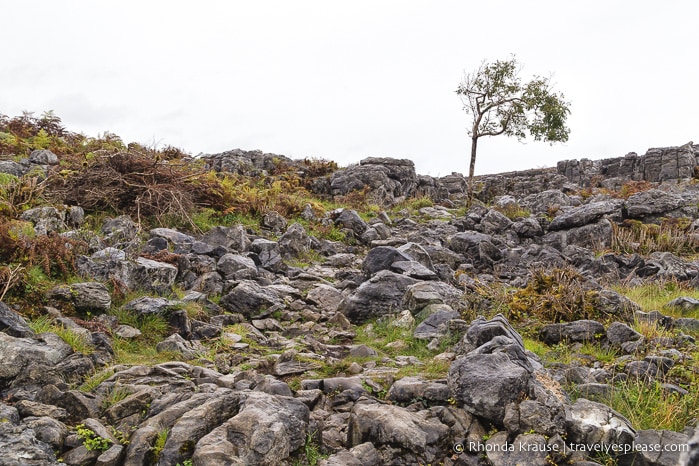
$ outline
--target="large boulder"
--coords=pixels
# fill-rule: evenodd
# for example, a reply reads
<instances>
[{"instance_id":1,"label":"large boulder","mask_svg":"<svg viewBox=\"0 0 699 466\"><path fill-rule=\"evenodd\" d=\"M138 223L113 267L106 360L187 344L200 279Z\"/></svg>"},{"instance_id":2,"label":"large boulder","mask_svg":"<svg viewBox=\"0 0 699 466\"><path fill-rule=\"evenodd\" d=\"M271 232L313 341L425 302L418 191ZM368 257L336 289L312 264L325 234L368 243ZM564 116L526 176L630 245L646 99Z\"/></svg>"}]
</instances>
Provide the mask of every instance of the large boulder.
<instances>
[{"instance_id":1,"label":"large boulder","mask_svg":"<svg viewBox=\"0 0 699 466\"><path fill-rule=\"evenodd\" d=\"M572 443L590 446L623 448L632 446L636 433L626 418L606 405L588 400L580 397L574 404L566 407L566 427L568 434L567 440Z\"/></svg>"},{"instance_id":2,"label":"large boulder","mask_svg":"<svg viewBox=\"0 0 699 466\"><path fill-rule=\"evenodd\" d=\"M275 466L280 464L294 451L304 445L309 424L309 408L298 399L272 395L262 392L248 392L240 402L240 411L235 415L200 439L196 444L193 460L194 464L204 464L213 466L237 464L241 465L252 464L263 466Z\"/></svg>"},{"instance_id":3,"label":"large boulder","mask_svg":"<svg viewBox=\"0 0 699 466\"><path fill-rule=\"evenodd\" d=\"M460 314L447 305L441 304L432 304L425 307L421 313L427 315L414 330L413 336L418 339L427 339L440 338L444 336L448 333L448 323L452 320L460 318Z\"/></svg>"},{"instance_id":4,"label":"large boulder","mask_svg":"<svg viewBox=\"0 0 699 466\"><path fill-rule=\"evenodd\" d=\"M279 239L279 245L282 256L287 259L301 257L309 252L311 241L304 227L298 223L293 223Z\"/></svg>"},{"instance_id":5,"label":"large boulder","mask_svg":"<svg viewBox=\"0 0 699 466\"><path fill-rule=\"evenodd\" d=\"M360 401L353 406L349 419L347 431L347 444L352 447L369 441L379 450L389 447L397 450L394 454L400 457L400 464L428 464L442 460L450 451L450 428L426 410L415 412L410 411L402 407L366 401Z\"/></svg>"},{"instance_id":6,"label":"large boulder","mask_svg":"<svg viewBox=\"0 0 699 466\"><path fill-rule=\"evenodd\" d=\"M222 247L234 250L238 252L244 252L249 250L251 243L243 226L239 224L229 227L217 226L208 231L201 237L201 241L206 243L214 247Z\"/></svg>"},{"instance_id":7,"label":"large boulder","mask_svg":"<svg viewBox=\"0 0 699 466\"><path fill-rule=\"evenodd\" d=\"M620 349L625 353L633 353L637 351L644 341L643 335L637 332L628 325L620 322L614 322L609 327L606 334L609 344Z\"/></svg>"},{"instance_id":8,"label":"large boulder","mask_svg":"<svg viewBox=\"0 0 699 466\"><path fill-rule=\"evenodd\" d=\"M0 173L8 174L17 177L21 177L27 170L27 166L21 164L13 161L2 160L0 163Z\"/></svg>"},{"instance_id":9,"label":"large boulder","mask_svg":"<svg viewBox=\"0 0 699 466\"><path fill-rule=\"evenodd\" d=\"M460 358L451 365L448 379L455 399L464 404L464 409L473 414L494 424L502 426L505 415L505 407L510 403L518 401L528 390L528 384L531 374L528 369L514 363L505 353L494 353L488 354L472 353Z\"/></svg>"},{"instance_id":10,"label":"large boulder","mask_svg":"<svg viewBox=\"0 0 699 466\"><path fill-rule=\"evenodd\" d=\"M363 262L362 267L363 272L369 277L379 271L384 270L389 270L394 262L405 261L413 261L412 257L391 246L377 246L379 247L372 248L366 256Z\"/></svg>"},{"instance_id":11,"label":"large boulder","mask_svg":"<svg viewBox=\"0 0 699 466\"><path fill-rule=\"evenodd\" d=\"M613 228L611 222L606 219L602 219L594 223L588 224L577 228L573 228L566 231L566 238L565 245L568 246L572 245L595 250L605 249L611 247L613 234Z\"/></svg>"},{"instance_id":12,"label":"large boulder","mask_svg":"<svg viewBox=\"0 0 699 466\"><path fill-rule=\"evenodd\" d=\"M167 242L177 253L188 252L195 241L193 237L173 229L167 228L156 228L149 231L151 238L161 238L167 241Z\"/></svg>"},{"instance_id":13,"label":"large boulder","mask_svg":"<svg viewBox=\"0 0 699 466\"><path fill-rule=\"evenodd\" d=\"M667 192L657 189L652 189L647 191L636 193L630 196L626 202L626 214L629 218L640 219L650 219L667 215L679 209L684 206L686 202L681 195Z\"/></svg>"},{"instance_id":14,"label":"large boulder","mask_svg":"<svg viewBox=\"0 0 699 466\"><path fill-rule=\"evenodd\" d=\"M595 222L603 216L621 211L621 202L616 200L594 202L567 210L553 219L549 226L549 230L553 231L556 230L568 229L585 225Z\"/></svg>"},{"instance_id":15,"label":"large boulder","mask_svg":"<svg viewBox=\"0 0 699 466\"><path fill-rule=\"evenodd\" d=\"M335 219L335 224L349 231L351 231L354 236L358 238L364 234L368 227L368 225L364 222L356 211L349 209L343 209L337 216Z\"/></svg>"},{"instance_id":16,"label":"large boulder","mask_svg":"<svg viewBox=\"0 0 699 466\"><path fill-rule=\"evenodd\" d=\"M287 228L288 222L282 215L275 211L268 211L263 217L261 222L261 226L265 229L270 231L276 234L279 234Z\"/></svg>"},{"instance_id":17,"label":"large boulder","mask_svg":"<svg viewBox=\"0 0 699 466\"><path fill-rule=\"evenodd\" d=\"M462 254L476 265L487 266L492 266L493 263L502 259L502 253L499 248L495 245L492 236L474 231L466 231L453 235L448 242L448 247L453 251L459 254Z\"/></svg>"},{"instance_id":18,"label":"large boulder","mask_svg":"<svg viewBox=\"0 0 699 466\"><path fill-rule=\"evenodd\" d=\"M253 279L257 277L258 271L254 261L250 258L239 254L227 253L220 257L216 265L217 271L226 279L240 280L243 279Z\"/></svg>"},{"instance_id":19,"label":"large boulder","mask_svg":"<svg viewBox=\"0 0 699 466\"><path fill-rule=\"evenodd\" d=\"M605 328L601 323L591 320L579 320L573 322L548 324L543 327L540 332L541 338L543 342L549 345L554 345L563 342L571 343L580 342L590 342L600 339L605 333Z\"/></svg>"},{"instance_id":20,"label":"large boulder","mask_svg":"<svg viewBox=\"0 0 699 466\"><path fill-rule=\"evenodd\" d=\"M623 464L636 464L654 466L672 466L683 465L681 458L683 447L689 444L690 437L683 433L664 430L642 430L637 433L635 440L635 445L642 446L653 446L653 448L639 448L634 452L624 456L620 463Z\"/></svg>"},{"instance_id":21,"label":"large boulder","mask_svg":"<svg viewBox=\"0 0 699 466\"><path fill-rule=\"evenodd\" d=\"M463 291L447 283L439 281L431 281L429 282L419 282L409 287L406 291L403 303L403 306L408 309L414 314L418 314L426 306L434 304L446 304L452 307L459 307L460 301L464 295Z\"/></svg>"},{"instance_id":22,"label":"large boulder","mask_svg":"<svg viewBox=\"0 0 699 466\"><path fill-rule=\"evenodd\" d=\"M108 246L112 246L116 248L126 245L133 241L136 237L138 231L138 227L129 216L125 215L105 220L100 231L104 235L103 240Z\"/></svg>"},{"instance_id":23,"label":"large boulder","mask_svg":"<svg viewBox=\"0 0 699 466\"><path fill-rule=\"evenodd\" d=\"M126 303L124 307L125 310L134 312L137 316L142 317L150 315L168 316L172 311L183 308L183 302L175 300L170 300L161 297L155 298L147 296L142 296Z\"/></svg>"},{"instance_id":24,"label":"large boulder","mask_svg":"<svg viewBox=\"0 0 699 466\"><path fill-rule=\"evenodd\" d=\"M63 372L57 366L68 359L73 352L70 346L54 333L43 333L33 338L15 338L0 331L0 393L7 389L19 390L29 393L37 390L43 385L62 382L73 367L70 363L65 365ZM87 368L95 370L92 366Z\"/></svg>"},{"instance_id":25,"label":"large boulder","mask_svg":"<svg viewBox=\"0 0 699 466\"><path fill-rule=\"evenodd\" d=\"M402 245L397 248L399 251L405 254L429 269L434 271L434 266L431 258L429 254L423 246L417 243L411 242Z\"/></svg>"},{"instance_id":26,"label":"large boulder","mask_svg":"<svg viewBox=\"0 0 699 466\"><path fill-rule=\"evenodd\" d=\"M487 321L481 317L475 320L454 350L459 355L450 367L447 382L454 399L463 404L464 409L485 422L504 427L511 433L519 433L531 431L548 436L563 434L564 408L565 396L560 388L547 374L538 360L525 350L521 336L516 332L501 314Z\"/></svg>"},{"instance_id":27,"label":"large boulder","mask_svg":"<svg viewBox=\"0 0 699 466\"><path fill-rule=\"evenodd\" d=\"M65 221L66 216L64 211L53 207L48 206L44 207L38 207L27 210L21 214L20 219L32 222L35 230L38 235L44 235L53 232L65 230L67 227Z\"/></svg>"},{"instance_id":28,"label":"large boulder","mask_svg":"<svg viewBox=\"0 0 699 466\"><path fill-rule=\"evenodd\" d=\"M127 286L134 289L140 289L148 291L163 292L170 289L174 283L177 276L178 270L174 265L149 259L143 257L139 257L135 260L131 275L127 277Z\"/></svg>"},{"instance_id":29,"label":"large boulder","mask_svg":"<svg viewBox=\"0 0 699 466\"><path fill-rule=\"evenodd\" d=\"M699 429L695 429L693 436L689 439L688 446L688 451L682 452L678 464L681 466L696 466L699 462Z\"/></svg>"},{"instance_id":30,"label":"large boulder","mask_svg":"<svg viewBox=\"0 0 699 466\"><path fill-rule=\"evenodd\" d=\"M251 245L251 250L255 253L260 266L272 272L277 273L283 272L287 267L282 258L280 247L278 242L269 240L262 238L258 238L253 241Z\"/></svg>"},{"instance_id":31,"label":"large boulder","mask_svg":"<svg viewBox=\"0 0 699 466\"><path fill-rule=\"evenodd\" d=\"M216 154L207 154L202 157L206 163L207 169L212 169L219 172L228 172L248 176L256 176L263 175L276 169L282 164L293 167L296 163L287 156L270 153L264 153L260 150L246 151L239 149L236 149Z\"/></svg>"},{"instance_id":32,"label":"large boulder","mask_svg":"<svg viewBox=\"0 0 699 466\"><path fill-rule=\"evenodd\" d=\"M487 213L483 217L480 224L486 234L502 234L514 224L509 218L499 211L490 208Z\"/></svg>"},{"instance_id":33,"label":"large boulder","mask_svg":"<svg viewBox=\"0 0 699 466\"><path fill-rule=\"evenodd\" d=\"M266 310L274 306L281 304L281 301L274 292L271 292L255 282L247 280L241 280L232 290L221 298L220 305L226 310L233 313L240 313L249 317L254 317L262 311Z\"/></svg>"},{"instance_id":34,"label":"large boulder","mask_svg":"<svg viewBox=\"0 0 699 466\"><path fill-rule=\"evenodd\" d=\"M528 195L519 202L521 207L525 208L534 213L547 213L551 210L555 211L562 207L574 205L574 202L571 197L559 190L555 189L556 190L546 190L541 192Z\"/></svg>"},{"instance_id":35,"label":"large boulder","mask_svg":"<svg viewBox=\"0 0 699 466\"><path fill-rule=\"evenodd\" d=\"M383 315L400 312L404 296L408 287L419 282L415 279L386 270L382 270L374 275L371 279L362 283L357 289L343 300L338 309L353 323L359 324L371 318L379 317Z\"/></svg>"},{"instance_id":36,"label":"large boulder","mask_svg":"<svg viewBox=\"0 0 699 466\"><path fill-rule=\"evenodd\" d=\"M319 284L310 289L307 294L307 299L321 308L322 310L330 312L336 312L344 297L340 291L330 285L324 284Z\"/></svg>"},{"instance_id":37,"label":"large boulder","mask_svg":"<svg viewBox=\"0 0 699 466\"><path fill-rule=\"evenodd\" d=\"M56 154L49 150L43 149L38 149L31 152L29 158L30 163L34 164L43 165L55 165L59 163L58 158Z\"/></svg>"},{"instance_id":38,"label":"large boulder","mask_svg":"<svg viewBox=\"0 0 699 466\"><path fill-rule=\"evenodd\" d=\"M109 291L106 286L98 282L82 282L69 285L60 285L52 289L49 294L52 298L57 299L71 303L77 311L102 313L108 311L111 305L111 299Z\"/></svg>"},{"instance_id":39,"label":"large boulder","mask_svg":"<svg viewBox=\"0 0 699 466\"><path fill-rule=\"evenodd\" d=\"M35 466L58 465L57 459L54 452L54 448L49 444L39 439L36 431L24 423L12 422L3 417L3 422L0 423L0 463L4 466Z\"/></svg>"}]
</instances>

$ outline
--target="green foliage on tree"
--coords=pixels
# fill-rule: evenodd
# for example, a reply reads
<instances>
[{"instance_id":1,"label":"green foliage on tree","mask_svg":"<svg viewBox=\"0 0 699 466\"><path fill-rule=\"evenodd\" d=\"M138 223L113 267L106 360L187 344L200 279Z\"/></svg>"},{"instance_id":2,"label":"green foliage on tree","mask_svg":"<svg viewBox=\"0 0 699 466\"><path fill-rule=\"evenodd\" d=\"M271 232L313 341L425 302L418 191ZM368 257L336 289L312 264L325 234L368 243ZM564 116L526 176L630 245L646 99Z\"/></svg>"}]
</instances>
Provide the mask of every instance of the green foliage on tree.
<instances>
[{"instance_id":1,"label":"green foliage on tree","mask_svg":"<svg viewBox=\"0 0 699 466\"><path fill-rule=\"evenodd\" d=\"M560 142L567 142L570 131L566 124L570 104L564 100L563 94L553 92L550 78L534 76L531 81L523 83L520 77L521 68L513 55L509 60L491 62L483 61L475 71L466 74L455 92L461 97L466 113L473 117L473 123L468 133L471 138L471 152L468 188L468 205L471 205L473 198L473 181L478 139L484 136L514 136L520 141L531 135L535 141Z\"/></svg>"}]
</instances>

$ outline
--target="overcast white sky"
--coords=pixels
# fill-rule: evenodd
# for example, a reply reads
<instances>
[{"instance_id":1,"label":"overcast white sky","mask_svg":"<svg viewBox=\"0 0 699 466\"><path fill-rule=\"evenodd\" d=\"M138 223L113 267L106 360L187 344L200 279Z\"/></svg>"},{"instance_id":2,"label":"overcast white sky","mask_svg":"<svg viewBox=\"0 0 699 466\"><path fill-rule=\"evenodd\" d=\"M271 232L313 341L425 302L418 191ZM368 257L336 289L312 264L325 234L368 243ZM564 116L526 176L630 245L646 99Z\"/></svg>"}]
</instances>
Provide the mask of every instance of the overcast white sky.
<instances>
[{"instance_id":1,"label":"overcast white sky","mask_svg":"<svg viewBox=\"0 0 699 466\"><path fill-rule=\"evenodd\" d=\"M469 122L454 92L464 74L484 60L506 59L513 52L524 66L523 76L553 74L557 89L571 102L570 139L566 145L529 142L524 145L502 136L480 140L476 173L490 173L555 165L558 160L586 157L596 159L699 140L699 36L696 28L699 6L697 1L507 1L330 0L228 1L32 1L0 0L2 55L0 69L0 113L13 116L24 110L40 112L53 109L70 129L94 136L108 129L129 142L178 146L195 155L239 148L284 154L293 158L322 157L346 165L373 155L413 159L418 173L436 176L467 171L469 146L466 131Z\"/></svg>"}]
</instances>

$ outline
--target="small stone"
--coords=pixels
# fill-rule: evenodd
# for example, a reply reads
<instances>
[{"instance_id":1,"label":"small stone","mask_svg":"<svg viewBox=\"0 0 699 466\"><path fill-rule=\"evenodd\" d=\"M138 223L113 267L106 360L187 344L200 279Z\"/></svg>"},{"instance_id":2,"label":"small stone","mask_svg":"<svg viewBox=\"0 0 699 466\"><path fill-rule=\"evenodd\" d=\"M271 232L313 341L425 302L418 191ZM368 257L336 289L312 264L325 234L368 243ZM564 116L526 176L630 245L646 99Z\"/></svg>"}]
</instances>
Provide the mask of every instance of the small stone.
<instances>
[{"instance_id":1,"label":"small stone","mask_svg":"<svg viewBox=\"0 0 699 466\"><path fill-rule=\"evenodd\" d=\"M390 325L398 328L409 329L413 327L415 323L415 319L414 318L409 310L404 310L395 320L390 323Z\"/></svg>"},{"instance_id":2,"label":"small stone","mask_svg":"<svg viewBox=\"0 0 699 466\"><path fill-rule=\"evenodd\" d=\"M133 339L138 337L142 335L141 331L131 326L127 325L119 325L114 331L114 335L124 339Z\"/></svg>"},{"instance_id":3,"label":"small stone","mask_svg":"<svg viewBox=\"0 0 699 466\"><path fill-rule=\"evenodd\" d=\"M373 357L377 355L376 350L365 345L358 345L352 347L349 352L350 356L359 358L366 357Z\"/></svg>"},{"instance_id":4,"label":"small stone","mask_svg":"<svg viewBox=\"0 0 699 466\"><path fill-rule=\"evenodd\" d=\"M240 342L242 340L242 336L238 334L230 332L224 332L221 336L222 341L227 345L233 345Z\"/></svg>"}]
</instances>

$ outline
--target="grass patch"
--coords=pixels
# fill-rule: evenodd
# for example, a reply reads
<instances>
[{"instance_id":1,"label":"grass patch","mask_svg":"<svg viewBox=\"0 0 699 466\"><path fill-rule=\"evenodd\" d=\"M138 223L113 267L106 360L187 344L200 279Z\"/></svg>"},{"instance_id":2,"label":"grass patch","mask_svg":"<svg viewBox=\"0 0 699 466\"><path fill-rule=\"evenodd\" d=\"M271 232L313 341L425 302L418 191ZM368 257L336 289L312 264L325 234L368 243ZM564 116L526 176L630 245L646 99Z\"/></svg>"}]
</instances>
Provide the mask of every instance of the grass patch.
<instances>
[{"instance_id":1,"label":"grass patch","mask_svg":"<svg viewBox=\"0 0 699 466\"><path fill-rule=\"evenodd\" d=\"M155 344L148 344L138 340L129 340L116 337L113 340L113 347L115 354L115 364L149 365L154 365L171 361L179 361L183 360L182 354L170 352L158 352L155 348Z\"/></svg>"},{"instance_id":2,"label":"grass patch","mask_svg":"<svg viewBox=\"0 0 699 466\"><path fill-rule=\"evenodd\" d=\"M674 299L684 296L699 299L699 289L690 286L676 281L669 280L664 282L654 281L638 286L629 286L619 285L611 287L616 291L640 305L644 312L649 312L653 310L660 310L663 314L670 315L674 317L690 317L699 318L699 311L682 314L680 310L671 308L665 308L665 305Z\"/></svg>"},{"instance_id":3,"label":"grass patch","mask_svg":"<svg viewBox=\"0 0 699 466\"><path fill-rule=\"evenodd\" d=\"M91 342L85 333L77 333L54 323L50 317L46 316L41 316L27 323L36 334L51 332L57 335L77 353L90 354L95 350Z\"/></svg>"},{"instance_id":4,"label":"grass patch","mask_svg":"<svg viewBox=\"0 0 699 466\"><path fill-rule=\"evenodd\" d=\"M283 261L288 265L299 268L306 268L314 264L322 263L325 259L321 254L311 248L309 251L302 255L298 257L290 259Z\"/></svg>"},{"instance_id":5,"label":"grass patch","mask_svg":"<svg viewBox=\"0 0 699 466\"><path fill-rule=\"evenodd\" d=\"M671 331L659 326L655 323L640 321L636 320L632 325L632 328L645 337L646 341L650 341L654 339L654 338L669 337L671 338L675 336L675 332Z\"/></svg>"},{"instance_id":6,"label":"grass patch","mask_svg":"<svg viewBox=\"0 0 699 466\"><path fill-rule=\"evenodd\" d=\"M592 357L595 360L604 363L610 363L616 360L619 356L617 350L608 346L604 347L598 343L585 342L577 352L578 354Z\"/></svg>"},{"instance_id":7,"label":"grass patch","mask_svg":"<svg viewBox=\"0 0 699 466\"><path fill-rule=\"evenodd\" d=\"M416 365L408 366L400 368L395 377L398 379L410 376L420 376L429 379L439 379L444 378L448 374L451 363L450 361L439 361L429 360L422 366Z\"/></svg>"},{"instance_id":8,"label":"grass patch","mask_svg":"<svg viewBox=\"0 0 699 466\"><path fill-rule=\"evenodd\" d=\"M527 337L523 337L523 340L525 349L530 351L536 355L543 360L545 356L549 351L549 347L541 341Z\"/></svg>"},{"instance_id":9,"label":"grass patch","mask_svg":"<svg viewBox=\"0 0 699 466\"><path fill-rule=\"evenodd\" d=\"M120 324L128 325L136 328L142 332L143 341L152 342L159 341L167 336L169 328L168 324L164 317L156 314L151 314L140 316L134 312L120 308L110 310L110 314L116 317Z\"/></svg>"},{"instance_id":10,"label":"grass patch","mask_svg":"<svg viewBox=\"0 0 699 466\"><path fill-rule=\"evenodd\" d=\"M428 341L415 339L412 335L414 329L404 329L390 324L395 319L383 317L373 321L357 329L357 336L354 343L364 344L380 350L387 355L393 357L401 355L406 356L414 356L421 360L427 358L432 357L435 353L426 348ZM386 347L391 343L396 343L399 342L403 343L394 347Z\"/></svg>"},{"instance_id":11,"label":"grass patch","mask_svg":"<svg viewBox=\"0 0 699 466\"><path fill-rule=\"evenodd\" d=\"M520 207L518 203L510 203L502 207L498 206L493 209L498 211L513 221L519 220L523 218L527 218L531 216L531 212L524 208Z\"/></svg>"},{"instance_id":12,"label":"grass patch","mask_svg":"<svg viewBox=\"0 0 699 466\"><path fill-rule=\"evenodd\" d=\"M55 326L52 319L48 316L41 316L28 322L29 327L37 334L44 333L52 331Z\"/></svg>"},{"instance_id":13,"label":"grass patch","mask_svg":"<svg viewBox=\"0 0 699 466\"><path fill-rule=\"evenodd\" d=\"M405 329L397 327L391 324L395 319L384 317L365 324L358 328L355 343L364 344L378 350L378 359L384 356L394 357L399 356L414 356L424 364L422 365L407 366L400 369L398 376L419 375L429 378L441 378L447 374L449 367L449 362L435 362L433 357L446 351L459 341L459 335L455 334L446 336L440 339L440 343L436 349L432 350L427 347L429 341L413 338L413 329ZM352 359L346 359L341 362L348 365L352 363Z\"/></svg>"},{"instance_id":14,"label":"grass patch","mask_svg":"<svg viewBox=\"0 0 699 466\"><path fill-rule=\"evenodd\" d=\"M426 207L434 207L434 201L428 196L421 196L407 199L397 204L393 205L390 209L390 214L401 216L400 212L407 210L410 215L417 215L420 209Z\"/></svg>"},{"instance_id":15,"label":"grass patch","mask_svg":"<svg viewBox=\"0 0 699 466\"><path fill-rule=\"evenodd\" d=\"M99 385L110 377L114 374L114 369L110 368L97 372L83 381L83 383L77 389L86 393L91 392L96 389Z\"/></svg>"},{"instance_id":16,"label":"grass patch","mask_svg":"<svg viewBox=\"0 0 699 466\"><path fill-rule=\"evenodd\" d=\"M665 391L659 382L644 382L630 381L616 386L611 399L611 407L628 418L634 428L639 429L649 429L682 431L691 421L699 416L699 394L696 390L692 390L687 394L683 396Z\"/></svg>"},{"instance_id":17,"label":"grass patch","mask_svg":"<svg viewBox=\"0 0 699 466\"><path fill-rule=\"evenodd\" d=\"M304 452L309 466L316 466L321 459L327 458L328 455L322 454L319 446L315 439L315 432L311 432L306 434L306 441L304 447Z\"/></svg>"},{"instance_id":18,"label":"grass patch","mask_svg":"<svg viewBox=\"0 0 699 466\"><path fill-rule=\"evenodd\" d=\"M102 408L106 410L115 404L123 400L133 393L125 387L116 385L108 390L103 400L102 404Z\"/></svg>"},{"instance_id":19,"label":"grass patch","mask_svg":"<svg viewBox=\"0 0 699 466\"><path fill-rule=\"evenodd\" d=\"M295 217L290 221L298 223L304 227L308 233L310 235L320 239L337 242L343 242L347 240L345 233L343 233L341 228L332 223L325 223L317 221L310 221L299 217Z\"/></svg>"},{"instance_id":20,"label":"grass patch","mask_svg":"<svg viewBox=\"0 0 699 466\"><path fill-rule=\"evenodd\" d=\"M617 359L619 355L615 349L610 347L606 347L594 342L585 342L577 350L572 350L570 345L565 343L561 343L551 346L546 345L542 342L528 338L524 338L525 349L532 351L544 361L550 363L558 362L566 364L579 363L586 365L593 361L598 361L606 364L611 363Z\"/></svg>"}]
</instances>

